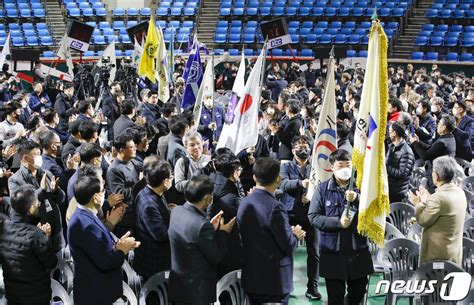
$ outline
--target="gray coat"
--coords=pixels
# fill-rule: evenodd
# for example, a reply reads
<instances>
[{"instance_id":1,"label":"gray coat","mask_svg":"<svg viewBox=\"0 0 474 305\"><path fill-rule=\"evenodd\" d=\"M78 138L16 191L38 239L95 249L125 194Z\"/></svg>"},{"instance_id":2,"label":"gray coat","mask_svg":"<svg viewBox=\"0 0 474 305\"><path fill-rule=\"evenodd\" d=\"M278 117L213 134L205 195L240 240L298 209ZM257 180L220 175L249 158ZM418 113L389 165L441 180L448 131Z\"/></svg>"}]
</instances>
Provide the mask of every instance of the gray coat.
<instances>
[{"instance_id":1,"label":"gray coat","mask_svg":"<svg viewBox=\"0 0 474 305\"><path fill-rule=\"evenodd\" d=\"M182 157L186 155L186 151L183 145L182 138L180 138L175 135L171 134L169 139L167 152L166 157L166 161L168 161L173 167L174 168L178 160Z\"/></svg>"}]
</instances>

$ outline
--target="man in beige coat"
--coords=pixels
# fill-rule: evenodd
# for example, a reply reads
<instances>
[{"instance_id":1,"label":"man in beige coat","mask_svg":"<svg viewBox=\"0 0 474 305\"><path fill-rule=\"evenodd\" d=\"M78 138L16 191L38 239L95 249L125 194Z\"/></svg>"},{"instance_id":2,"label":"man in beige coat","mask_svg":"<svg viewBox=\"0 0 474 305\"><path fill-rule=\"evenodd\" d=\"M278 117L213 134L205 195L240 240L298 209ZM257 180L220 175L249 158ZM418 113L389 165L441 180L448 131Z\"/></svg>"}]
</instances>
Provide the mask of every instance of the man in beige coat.
<instances>
[{"instance_id":1,"label":"man in beige coat","mask_svg":"<svg viewBox=\"0 0 474 305\"><path fill-rule=\"evenodd\" d=\"M416 195L411 192L409 194L409 200L415 205L416 218L418 222L423 228L422 238L420 252L420 265L435 260L448 260L460 265L462 261L462 249L463 227L465 218L467 203L465 195L462 189L455 185L456 162L453 157L444 156L438 158L433 161L433 170L432 175L433 181L437 188L434 194L430 194L423 188L418 191Z\"/></svg>"}]
</instances>

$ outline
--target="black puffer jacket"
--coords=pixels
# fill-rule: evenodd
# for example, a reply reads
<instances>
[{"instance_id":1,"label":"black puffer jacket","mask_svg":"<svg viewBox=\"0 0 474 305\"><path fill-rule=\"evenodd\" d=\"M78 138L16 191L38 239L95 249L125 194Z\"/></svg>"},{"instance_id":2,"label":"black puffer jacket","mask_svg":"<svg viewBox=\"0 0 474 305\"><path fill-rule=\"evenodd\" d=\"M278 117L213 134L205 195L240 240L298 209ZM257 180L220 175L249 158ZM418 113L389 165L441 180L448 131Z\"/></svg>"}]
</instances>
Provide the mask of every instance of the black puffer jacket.
<instances>
[{"instance_id":1,"label":"black puffer jacket","mask_svg":"<svg viewBox=\"0 0 474 305\"><path fill-rule=\"evenodd\" d=\"M33 225L24 223L16 223L6 220L0 220L0 260L3 270L6 297L9 302L23 304L32 304L49 303L51 298L50 277L49 273L51 269L55 267L57 263L57 258L52 249L43 231Z\"/></svg>"},{"instance_id":2,"label":"black puffer jacket","mask_svg":"<svg viewBox=\"0 0 474 305\"><path fill-rule=\"evenodd\" d=\"M413 151L407 143L404 141L396 145L390 144L386 159L386 165L388 177L389 189L389 196L405 197L408 191L410 178L414 166L415 160Z\"/></svg>"}]
</instances>

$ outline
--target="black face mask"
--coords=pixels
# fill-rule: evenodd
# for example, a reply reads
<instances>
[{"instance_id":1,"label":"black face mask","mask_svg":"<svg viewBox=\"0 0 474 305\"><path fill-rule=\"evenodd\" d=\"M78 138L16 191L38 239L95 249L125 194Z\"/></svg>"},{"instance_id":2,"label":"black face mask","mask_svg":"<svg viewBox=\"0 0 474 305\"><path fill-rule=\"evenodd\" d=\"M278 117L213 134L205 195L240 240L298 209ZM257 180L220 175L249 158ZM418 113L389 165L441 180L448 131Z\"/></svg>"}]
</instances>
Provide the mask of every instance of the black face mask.
<instances>
[{"instance_id":1,"label":"black face mask","mask_svg":"<svg viewBox=\"0 0 474 305\"><path fill-rule=\"evenodd\" d=\"M309 155L309 151L306 149L300 149L296 151L295 154L298 158L304 160L308 159Z\"/></svg>"}]
</instances>

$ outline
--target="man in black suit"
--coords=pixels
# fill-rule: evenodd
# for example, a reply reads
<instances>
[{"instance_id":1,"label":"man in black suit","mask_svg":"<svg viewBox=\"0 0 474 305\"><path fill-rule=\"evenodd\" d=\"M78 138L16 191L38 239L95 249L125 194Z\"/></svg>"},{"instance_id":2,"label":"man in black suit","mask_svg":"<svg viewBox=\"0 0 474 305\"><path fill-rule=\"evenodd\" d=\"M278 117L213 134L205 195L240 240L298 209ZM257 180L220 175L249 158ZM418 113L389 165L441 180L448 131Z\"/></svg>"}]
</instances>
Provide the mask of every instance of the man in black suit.
<instances>
[{"instance_id":1,"label":"man in black suit","mask_svg":"<svg viewBox=\"0 0 474 305\"><path fill-rule=\"evenodd\" d=\"M297 244L297 239L305 238L305 233L299 225L290 228L289 220L286 207L274 197L274 193L281 181L280 172L280 162L270 158L261 158L254 164L254 178L257 184L255 189L247 197L242 200L238 209L237 218L243 248L242 285L250 300L250 305L259 305L263 303L276 303L288 304L289 295L293 288L293 252Z\"/></svg>"},{"instance_id":2,"label":"man in black suit","mask_svg":"<svg viewBox=\"0 0 474 305\"><path fill-rule=\"evenodd\" d=\"M171 187L173 178L171 165L165 161L154 160L144 168L144 173L147 185L139 192L134 201L135 210L134 235L142 244L135 252L134 269L146 280L156 273L169 270L171 265L170 258L170 247L168 235L168 231L170 219L170 214L168 205L163 193Z\"/></svg>"},{"instance_id":3,"label":"man in black suit","mask_svg":"<svg viewBox=\"0 0 474 305\"><path fill-rule=\"evenodd\" d=\"M200 175L191 178L186 187L185 194L187 202L182 206L178 206L172 210L168 234L171 247L171 269L168 290L170 300L176 305L207 305L216 301L217 265L227 252L228 234L232 229L235 222L235 218L224 225L223 212L218 213L211 221L207 220L205 210L212 204L214 185L208 176Z\"/></svg>"}]
</instances>

